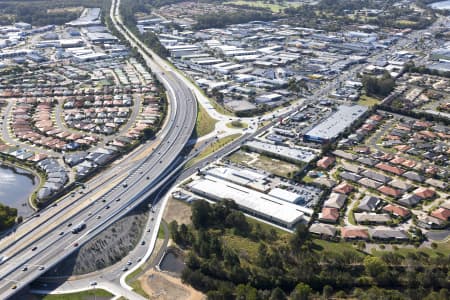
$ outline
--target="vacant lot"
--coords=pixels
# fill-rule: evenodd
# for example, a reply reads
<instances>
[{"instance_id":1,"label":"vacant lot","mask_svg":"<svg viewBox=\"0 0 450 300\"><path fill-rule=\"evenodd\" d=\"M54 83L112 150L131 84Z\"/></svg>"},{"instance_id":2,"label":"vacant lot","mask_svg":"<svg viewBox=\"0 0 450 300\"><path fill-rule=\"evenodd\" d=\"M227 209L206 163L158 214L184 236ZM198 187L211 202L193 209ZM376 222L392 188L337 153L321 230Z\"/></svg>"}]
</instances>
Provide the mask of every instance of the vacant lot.
<instances>
[{"instance_id":1,"label":"vacant lot","mask_svg":"<svg viewBox=\"0 0 450 300\"><path fill-rule=\"evenodd\" d=\"M227 158L232 162L249 166L264 170L275 175L288 178L292 178L300 169L300 167L294 164L286 162L281 160L256 153L246 152L241 150L234 153Z\"/></svg>"},{"instance_id":2,"label":"vacant lot","mask_svg":"<svg viewBox=\"0 0 450 300\"><path fill-rule=\"evenodd\" d=\"M169 276L169 275L151 270L141 277L140 280L143 289L149 296L150 294L150 299L167 300L176 300L181 299L192 300L196 300L207 299L204 295L191 287L183 284L180 279Z\"/></svg>"},{"instance_id":3,"label":"vacant lot","mask_svg":"<svg viewBox=\"0 0 450 300\"><path fill-rule=\"evenodd\" d=\"M174 199L170 197L164 212L163 219L168 223L169 223L175 220L178 224L190 224L191 222L191 215L192 215L190 207L187 203Z\"/></svg>"}]
</instances>

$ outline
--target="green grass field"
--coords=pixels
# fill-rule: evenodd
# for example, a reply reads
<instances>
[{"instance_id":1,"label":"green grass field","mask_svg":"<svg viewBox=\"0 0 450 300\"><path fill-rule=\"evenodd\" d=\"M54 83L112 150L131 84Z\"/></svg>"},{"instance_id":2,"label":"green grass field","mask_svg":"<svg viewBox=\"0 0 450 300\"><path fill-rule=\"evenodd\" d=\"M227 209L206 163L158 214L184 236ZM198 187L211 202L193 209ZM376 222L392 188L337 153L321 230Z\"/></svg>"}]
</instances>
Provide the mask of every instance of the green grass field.
<instances>
[{"instance_id":1,"label":"green grass field","mask_svg":"<svg viewBox=\"0 0 450 300\"><path fill-rule=\"evenodd\" d=\"M268 9L275 13L277 13L282 12L285 8L290 7L297 7L301 5L299 2L287 2L271 3L263 1L258 0L254 1L238 0L234 0L236 1L229 1L224 3L224 4L228 4L249 6Z\"/></svg>"},{"instance_id":2,"label":"green grass field","mask_svg":"<svg viewBox=\"0 0 450 300\"><path fill-rule=\"evenodd\" d=\"M186 163L185 168L188 168L193 165L197 162L210 155L241 136L241 134L233 134L220 139L212 143L208 146L200 153L195 157Z\"/></svg>"},{"instance_id":3,"label":"green grass field","mask_svg":"<svg viewBox=\"0 0 450 300\"><path fill-rule=\"evenodd\" d=\"M374 106L374 105L379 103L379 100L373 97L372 97L365 95L361 95L359 100L357 104L370 107Z\"/></svg>"},{"instance_id":4,"label":"green grass field","mask_svg":"<svg viewBox=\"0 0 450 300\"><path fill-rule=\"evenodd\" d=\"M198 105L198 110L196 124L195 130L196 130L197 137L200 137L206 135L210 133L214 130L217 120L216 120L209 116L207 112L205 110L201 105Z\"/></svg>"},{"instance_id":5,"label":"green grass field","mask_svg":"<svg viewBox=\"0 0 450 300\"><path fill-rule=\"evenodd\" d=\"M109 299L115 296L107 291L100 289L94 289L96 290L92 290L75 293L65 294L58 294L60 295L52 294L43 296L43 297L39 296L37 297L42 297L39 299L46 300L88 300L95 299L93 298L97 297L100 299Z\"/></svg>"}]
</instances>

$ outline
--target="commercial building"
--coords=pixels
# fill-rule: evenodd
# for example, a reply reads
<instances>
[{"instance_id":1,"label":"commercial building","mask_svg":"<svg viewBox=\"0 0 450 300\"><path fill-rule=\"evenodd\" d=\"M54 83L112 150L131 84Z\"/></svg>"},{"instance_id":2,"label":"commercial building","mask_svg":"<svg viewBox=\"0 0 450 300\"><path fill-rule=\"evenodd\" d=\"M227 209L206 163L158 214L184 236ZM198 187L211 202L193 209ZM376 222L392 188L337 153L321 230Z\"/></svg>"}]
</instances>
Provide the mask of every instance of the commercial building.
<instances>
[{"instance_id":1,"label":"commercial building","mask_svg":"<svg viewBox=\"0 0 450 300\"><path fill-rule=\"evenodd\" d=\"M305 210L309 210L297 205L278 199L274 197L245 187L207 175L203 178L192 182L188 186L191 191L207 198L216 201L227 199L231 199L236 202L240 209L246 213L288 228L292 228L299 222L304 220Z\"/></svg>"},{"instance_id":2,"label":"commercial building","mask_svg":"<svg viewBox=\"0 0 450 300\"><path fill-rule=\"evenodd\" d=\"M316 154L310 151L301 149L297 149L284 146L276 145L265 143L258 141L251 141L246 143L246 146L251 150L256 152L265 154L279 158L283 160L289 161L295 163L308 163L312 161L312 160L316 158Z\"/></svg>"},{"instance_id":3,"label":"commercial building","mask_svg":"<svg viewBox=\"0 0 450 300\"><path fill-rule=\"evenodd\" d=\"M325 120L317 125L309 131L304 135L304 140L312 142L324 143L335 140L335 139L366 113L368 108L364 106L356 105L351 106L345 105L339 106L337 111L330 116Z\"/></svg>"}]
</instances>

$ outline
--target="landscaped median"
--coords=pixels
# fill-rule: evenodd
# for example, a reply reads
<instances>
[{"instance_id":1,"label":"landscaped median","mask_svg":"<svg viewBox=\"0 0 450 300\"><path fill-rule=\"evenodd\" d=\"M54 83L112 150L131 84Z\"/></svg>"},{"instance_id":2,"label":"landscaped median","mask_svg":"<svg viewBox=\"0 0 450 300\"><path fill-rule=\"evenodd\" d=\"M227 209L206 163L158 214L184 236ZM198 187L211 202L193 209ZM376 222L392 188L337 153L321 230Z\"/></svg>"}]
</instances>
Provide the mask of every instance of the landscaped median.
<instances>
[{"instance_id":1,"label":"landscaped median","mask_svg":"<svg viewBox=\"0 0 450 300\"><path fill-rule=\"evenodd\" d=\"M190 167L202 159L207 157L216 151L217 151L229 143L230 143L235 140L241 136L241 134L234 134L227 136L217 140L213 142L209 145L201 152L195 157L188 161L185 165L186 169Z\"/></svg>"},{"instance_id":2,"label":"landscaped median","mask_svg":"<svg viewBox=\"0 0 450 300\"><path fill-rule=\"evenodd\" d=\"M248 128L248 124L239 120L235 120L226 124L226 125L228 128L237 129L243 129Z\"/></svg>"},{"instance_id":3,"label":"landscaped median","mask_svg":"<svg viewBox=\"0 0 450 300\"><path fill-rule=\"evenodd\" d=\"M37 300L38 299L45 300L87 300L96 298L101 299L109 299L113 297L114 295L107 291L102 289L93 289L91 290L73 293L63 294L50 294L42 296L43 295L36 295Z\"/></svg>"}]
</instances>

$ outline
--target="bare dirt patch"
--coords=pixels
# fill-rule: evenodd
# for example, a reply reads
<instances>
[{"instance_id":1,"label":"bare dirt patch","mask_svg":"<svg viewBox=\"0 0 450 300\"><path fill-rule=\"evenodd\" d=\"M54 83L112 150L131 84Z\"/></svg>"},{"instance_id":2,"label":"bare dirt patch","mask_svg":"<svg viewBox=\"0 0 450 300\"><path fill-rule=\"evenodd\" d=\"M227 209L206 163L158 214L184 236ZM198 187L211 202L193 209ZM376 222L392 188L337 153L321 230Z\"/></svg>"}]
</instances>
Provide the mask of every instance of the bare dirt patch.
<instances>
[{"instance_id":1,"label":"bare dirt patch","mask_svg":"<svg viewBox=\"0 0 450 300\"><path fill-rule=\"evenodd\" d=\"M191 215L192 215L190 206L186 203L175 199L171 197L170 197L164 212L163 219L168 223L169 223L175 220L178 224L190 224L191 222Z\"/></svg>"},{"instance_id":2,"label":"bare dirt patch","mask_svg":"<svg viewBox=\"0 0 450 300\"><path fill-rule=\"evenodd\" d=\"M150 299L167 300L179 300L183 299L188 300L201 300L206 299L205 295L194 289L193 288L182 283L180 279L172 277L167 274L155 271L156 270L150 270L143 275L139 280L144 291L149 295L150 295Z\"/></svg>"}]
</instances>

